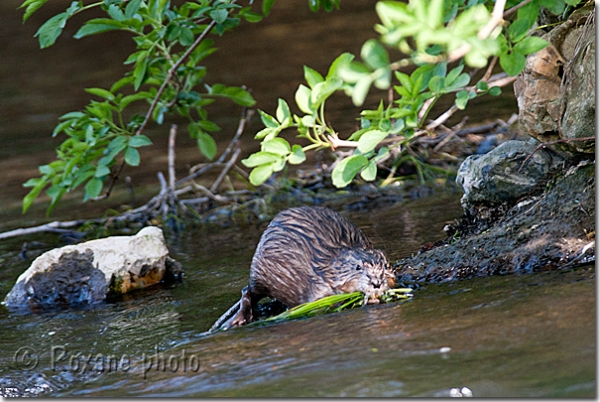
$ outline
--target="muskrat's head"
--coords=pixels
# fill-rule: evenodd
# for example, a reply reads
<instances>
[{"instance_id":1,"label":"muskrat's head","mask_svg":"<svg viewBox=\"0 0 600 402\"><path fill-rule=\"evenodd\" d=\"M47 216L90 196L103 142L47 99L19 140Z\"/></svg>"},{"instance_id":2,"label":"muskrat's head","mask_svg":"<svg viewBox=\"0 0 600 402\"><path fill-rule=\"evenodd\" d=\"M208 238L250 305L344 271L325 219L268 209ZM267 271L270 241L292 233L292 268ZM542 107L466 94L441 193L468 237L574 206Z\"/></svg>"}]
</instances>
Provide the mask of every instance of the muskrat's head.
<instances>
[{"instance_id":1,"label":"muskrat's head","mask_svg":"<svg viewBox=\"0 0 600 402\"><path fill-rule=\"evenodd\" d=\"M348 293L359 291L363 292L369 298L369 302L378 302L377 298L387 290L395 285L395 280L388 259L383 251L374 249L369 249L357 248L355 249L342 249L332 263L332 264L338 274L336 289L341 292Z\"/></svg>"}]
</instances>

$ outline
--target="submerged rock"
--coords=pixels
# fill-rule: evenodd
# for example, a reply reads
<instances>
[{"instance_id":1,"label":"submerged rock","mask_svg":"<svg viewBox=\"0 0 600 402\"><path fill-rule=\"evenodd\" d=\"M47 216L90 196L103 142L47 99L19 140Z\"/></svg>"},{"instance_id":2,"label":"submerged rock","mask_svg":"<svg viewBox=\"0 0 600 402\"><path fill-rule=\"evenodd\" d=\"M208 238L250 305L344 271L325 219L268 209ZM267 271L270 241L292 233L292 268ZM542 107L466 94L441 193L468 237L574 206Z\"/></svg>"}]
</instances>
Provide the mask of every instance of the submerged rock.
<instances>
[{"instance_id":1,"label":"submerged rock","mask_svg":"<svg viewBox=\"0 0 600 402\"><path fill-rule=\"evenodd\" d=\"M10 306L46 307L96 303L112 295L117 295L156 284L164 279L175 279L181 275L181 266L169 257L162 230L157 227L145 227L135 236L116 236L94 240L51 250L41 255L33 261L31 265L17 280L16 284L6 297L2 304Z\"/></svg>"}]
</instances>

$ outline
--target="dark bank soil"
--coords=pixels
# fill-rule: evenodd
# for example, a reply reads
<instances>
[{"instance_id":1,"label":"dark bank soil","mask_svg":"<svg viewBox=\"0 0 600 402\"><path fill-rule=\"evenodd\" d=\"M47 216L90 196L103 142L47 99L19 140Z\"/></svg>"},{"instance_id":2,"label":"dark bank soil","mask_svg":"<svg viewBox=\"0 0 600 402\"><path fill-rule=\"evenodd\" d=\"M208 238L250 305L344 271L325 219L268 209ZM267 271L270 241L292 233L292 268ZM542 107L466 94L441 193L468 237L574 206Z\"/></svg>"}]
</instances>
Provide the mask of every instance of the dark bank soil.
<instances>
[{"instance_id":1,"label":"dark bank soil","mask_svg":"<svg viewBox=\"0 0 600 402\"><path fill-rule=\"evenodd\" d=\"M595 260L595 162L591 161L569 168L541 194L523 199L510 208L505 206L506 213L491 226L477 233L468 234L479 222L467 222L465 218L453 228L448 228L450 238L424 248L416 256L400 260L394 266L398 282L405 285L427 282L436 283L470 278L513 273L527 273L572 267Z\"/></svg>"}]
</instances>

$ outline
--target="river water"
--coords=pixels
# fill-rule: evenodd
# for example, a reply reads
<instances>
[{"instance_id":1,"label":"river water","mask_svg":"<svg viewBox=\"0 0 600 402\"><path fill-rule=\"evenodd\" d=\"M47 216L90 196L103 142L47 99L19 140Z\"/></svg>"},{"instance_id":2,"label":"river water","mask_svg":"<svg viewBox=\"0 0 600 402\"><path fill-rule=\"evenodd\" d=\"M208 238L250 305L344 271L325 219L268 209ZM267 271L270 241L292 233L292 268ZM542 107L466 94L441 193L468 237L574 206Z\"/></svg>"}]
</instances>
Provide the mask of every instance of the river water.
<instances>
[{"instance_id":1,"label":"river water","mask_svg":"<svg viewBox=\"0 0 600 402\"><path fill-rule=\"evenodd\" d=\"M258 224L199 225L167 239L172 256L182 263L186 276L181 284L157 287L129 295L122 300L76 309L23 314L0 307L0 390L2 395L103 396L256 396L448 396L453 388L467 387L476 397L494 396L575 397L596 395L595 271L593 266L567 271L478 279L419 288L409 302L364 307L349 311L283 323L250 326L206 336L203 332L238 299L241 288L247 283L250 261L266 222ZM58 140L49 137L59 115L82 107L88 102L82 87L107 86L123 74L121 63L131 49L129 42L110 35L76 41L64 36L53 49L39 50L33 35L43 20L67 7L69 0L49 2L23 26L17 0L0 1L0 83L0 138L8 145L0 148L0 228L5 230L44 222L44 203L36 204L28 216L20 216L19 203L26 190L20 184L36 174L38 165L50 162ZM290 100L302 77L303 63L323 72L334 57L344 51L358 53L363 42L374 35L372 28L377 21L371 1L346 1L341 12L313 15L307 9L305 0L278 2L271 17L259 25L247 25L219 39L220 56L208 65L215 81L251 87L261 109L274 110L278 96ZM459 194L451 190L435 190L429 195L392 204L366 205L364 209L342 208L341 212L355 222L393 261L416 253L421 245L444 238L443 225L460 216ZM31 261L18 257L23 241L38 241L42 250L61 243L54 234L0 242L0 299L4 297ZM472 113L472 122L507 117L517 109L513 98L507 97L484 101ZM334 100L329 116L340 129L352 130L357 112L344 97ZM69 204L58 208L53 218L71 219L98 216L98 211L117 205L108 201L97 206ZM127 171L137 185L156 185L154 172L166 164L157 151L149 150L141 156L152 160L151 168ZM221 103L210 113L223 128L224 136L236 128L239 111ZM184 166L199 157L182 135L177 160ZM249 139L261 126L253 121L243 149L255 150L258 145ZM80 21L72 21L65 30L68 36L77 31ZM157 148L166 149L164 136L152 136ZM153 135L162 135L163 127L150 130Z\"/></svg>"}]
</instances>

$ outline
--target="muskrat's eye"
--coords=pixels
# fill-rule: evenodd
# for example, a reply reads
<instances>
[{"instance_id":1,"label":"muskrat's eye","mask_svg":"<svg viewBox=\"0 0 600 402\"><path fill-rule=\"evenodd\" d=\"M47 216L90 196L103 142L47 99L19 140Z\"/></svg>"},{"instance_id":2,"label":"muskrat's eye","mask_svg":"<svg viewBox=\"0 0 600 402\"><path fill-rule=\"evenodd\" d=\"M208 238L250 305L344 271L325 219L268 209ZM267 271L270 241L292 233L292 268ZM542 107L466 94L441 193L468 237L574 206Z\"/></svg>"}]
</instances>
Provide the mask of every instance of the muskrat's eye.
<instances>
[{"instance_id":1,"label":"muskrat's eye","mask_svg":"<svg viewBox=\"0 0 600 402\"><path fill-rule=\"evenodd\" d=\"M360 271L362 269L360 265L356 265L355 267L356 271Z\"/></svg>"}]
</instances>

